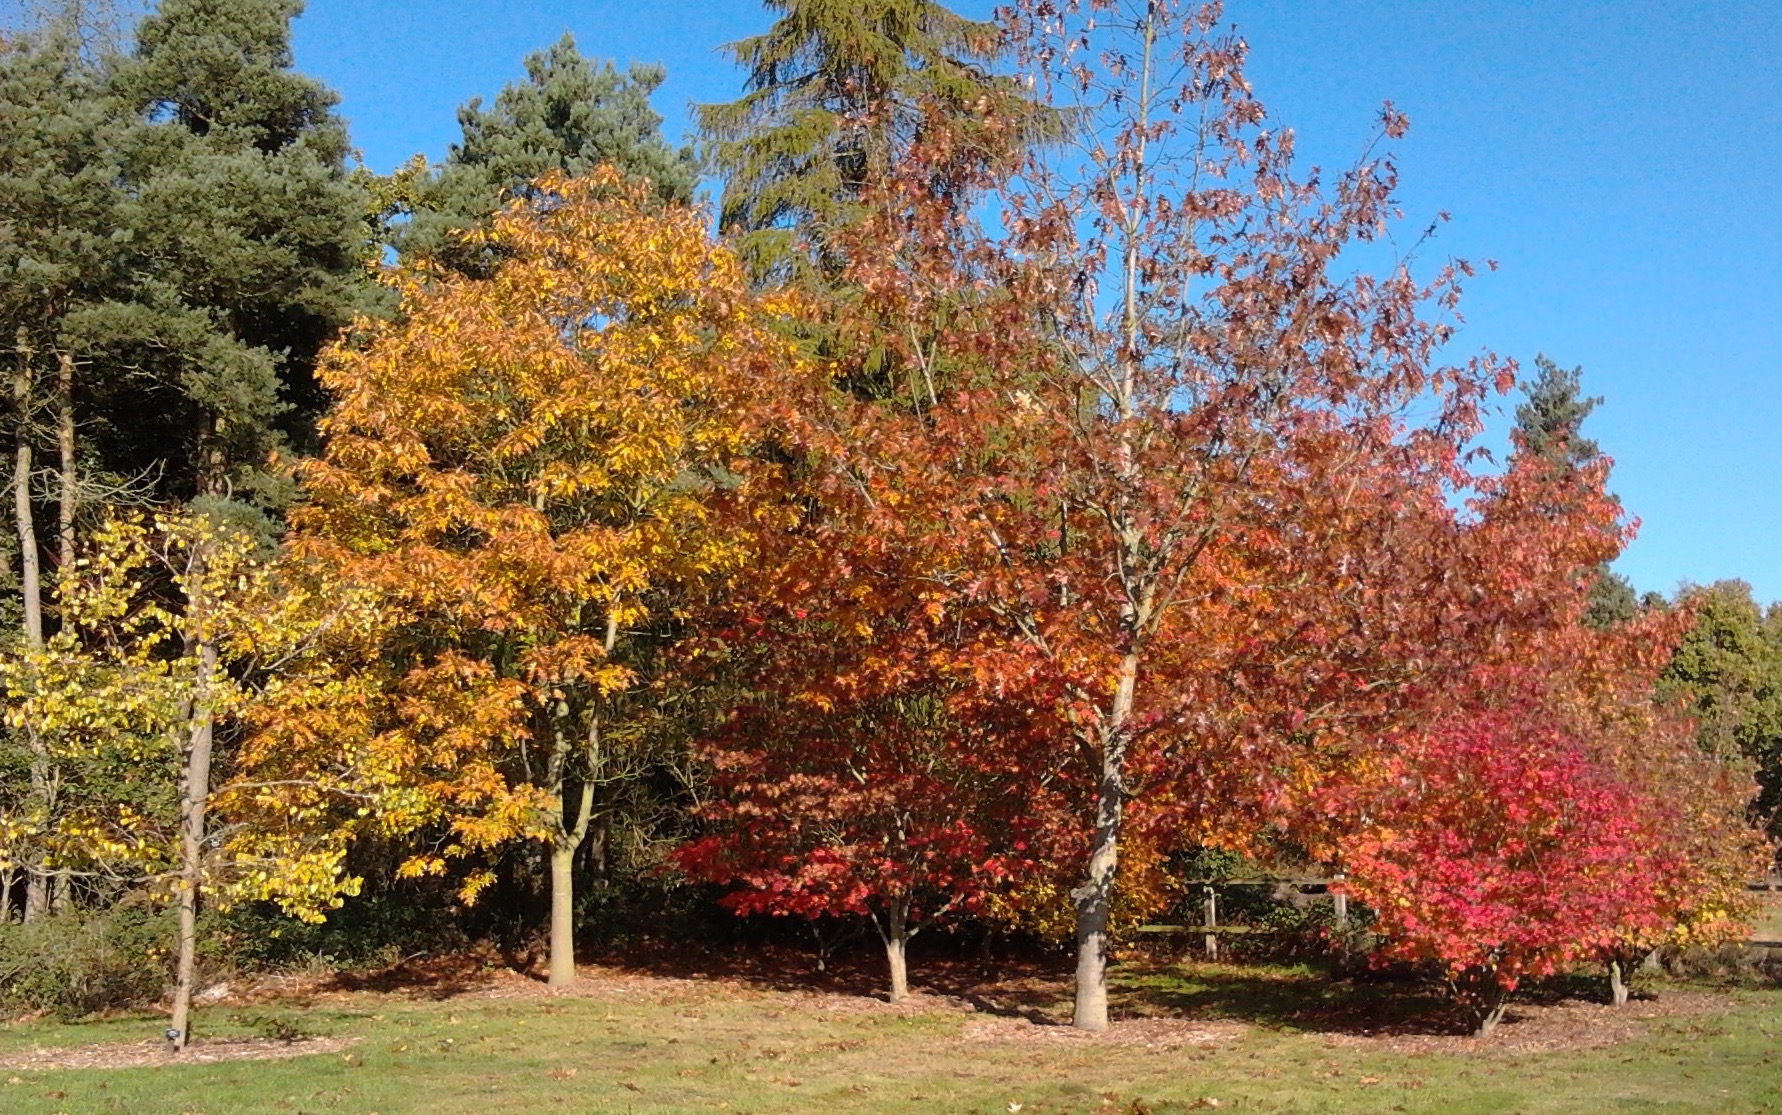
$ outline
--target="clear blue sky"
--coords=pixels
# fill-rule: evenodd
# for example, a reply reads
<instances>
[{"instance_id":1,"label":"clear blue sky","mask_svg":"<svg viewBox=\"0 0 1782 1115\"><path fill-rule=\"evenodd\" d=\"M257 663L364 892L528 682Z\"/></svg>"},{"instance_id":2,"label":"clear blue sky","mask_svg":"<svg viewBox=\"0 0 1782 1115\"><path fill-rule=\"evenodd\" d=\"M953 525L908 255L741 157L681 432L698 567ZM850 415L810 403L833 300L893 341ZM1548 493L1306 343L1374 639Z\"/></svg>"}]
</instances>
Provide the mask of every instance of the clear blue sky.
<instances>
[{"instance_id":1,"label":"clear blue sky","mask_svg":"<svg viewBox=\"0 0 1782 1115\"><path fill-rule=\"evenodd\" d=\"M1414 122L1400 152L1406 214L1418 227L1441 208L1454 214L1437 245L1450 254L1501 263L1470 285L1459 352L1488 347L1531 365L1536 351L1585 368L1586 391L1608 399L1586 428L1616 460L1613 486L1643 528L1617 567L1643 591L1739 576L1764 600L1782 599L1782 0L1471 0L1230 0L1226 13L1252 45L1250 74L1262 98L1300 137L1302 154L1331 166L1350 161L1383 100L1392 99ZM767 12L747 0L677 3L312 0L297 27L297 63L336 88L369 166L386 171L418 151L438 159L457 135L454 108L521 75L521 57L571 30L591 56L664 62L670 77L656 99L671 138L686 131L689 103L734 98L742 77L714 48L767 26ZM973 1L959 10L984 15L990 5Z\"/></svg>"}]
</instances>

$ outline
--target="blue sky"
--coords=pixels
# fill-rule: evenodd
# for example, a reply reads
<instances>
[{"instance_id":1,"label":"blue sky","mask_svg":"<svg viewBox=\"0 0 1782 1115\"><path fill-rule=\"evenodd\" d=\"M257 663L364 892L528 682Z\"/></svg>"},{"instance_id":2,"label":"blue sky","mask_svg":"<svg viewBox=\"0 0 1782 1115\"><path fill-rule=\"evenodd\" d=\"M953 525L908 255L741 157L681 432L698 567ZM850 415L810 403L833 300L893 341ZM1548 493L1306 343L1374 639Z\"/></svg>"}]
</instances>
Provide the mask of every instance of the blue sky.
<instances>
[{"instance_id":1,"label":"blue sky","mask_svg":"<svg viewBox=\"0 0 1782 1115\"><path fill-rule=\"evenodd\" d=\"M1649 0L1473 0L1465 4L1404 0L1229 0L1226 13L1252 45L1250 75L1261 97L1298 136L1306 159L1335 166L1351 161L1387 98L1412 117L1412 134L1399 144L1405 212L1416 229L1443 208L1452 214L1435 247L1449 254L1501 265L1469 285L1458 355L1488 347L1531 366L1537 351L1585 369L1586 391L1607 399L1586 428L1616 460L1613 486L1643 527L1617 566L1642 591L1739 576L1764 600L1782 599L1782 74L1782 1L1657 2ZM312 0L297 26L297 64L335 87L368 166L386 171L418 151L437 159L456 136L455 107L521 76L521 57L571 30L590 56L664 62L670 78L656 98L671 138L687 130L689 103L734 98L742 78L715 47L766 27L768 12L744 0L685 4L375 0ZM971 15L987 13L988 3L956 4Z\"/></svg>"}]
</instances>

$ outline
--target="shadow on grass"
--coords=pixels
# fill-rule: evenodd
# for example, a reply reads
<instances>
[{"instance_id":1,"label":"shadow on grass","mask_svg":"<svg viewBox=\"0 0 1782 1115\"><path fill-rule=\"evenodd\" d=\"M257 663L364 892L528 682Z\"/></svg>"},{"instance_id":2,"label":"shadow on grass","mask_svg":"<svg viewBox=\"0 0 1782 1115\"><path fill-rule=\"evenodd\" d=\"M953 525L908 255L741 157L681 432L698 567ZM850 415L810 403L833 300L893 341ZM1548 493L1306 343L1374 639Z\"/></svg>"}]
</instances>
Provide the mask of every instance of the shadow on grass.
<instances>
[{"instance_id":1,"label":"shadow on grass","mask_svg":"<svg viewBox=\"0 0 1782 1115\"><path fill-rule=\"evenodd\" d=\"M1380 1036L1469 1034L1474 1020L1436 985L1401 971L1345 970L1329 962L1235 963L1133 958L1113 965L1110 1007L1115 1020L1229 1021L1289 1032ZM607 970L653 978L734 983L766 991L886 998L887 974L877 950L862 948L829 958L820 968L811 952L778 944L722 947L683 942L648 942L598 958ZM946 997L989 1015L1024 1019L1036 1025L1068 1025L1073 1004L1068 958L1058 954L999 957L993 963L933 954L911 958L911 981L917 993ZM329 981L331 989L409 994L440 1001L478 989L493 967L507 967L543 983L538 957L472 955L411 960L376 971L338 974ZM1525 1006L1596 996L1575 980L1523 991L1516 997ZM1517 1022L1518 1009L1512 1004L1505 1022Z\"/></svg>"},{"instance_id":2,"label":"shadow on grass","mask_svg":"<svg viewBox=\"0 0 1782 1115\"><path fill-rule=\"evenodd\" d=\"M1343 972L1328 964L1217 963L1139 959L1113 965L1110 1011L1117 1019L1223 1020L1297 1032L1377 1035L1470 1033L1473 1023L1468 1014L1428 981L1395 972ZM887 981L884 966L866 950L832 959L819 971L808 952L770 946L740 951L710 950L633 951L607 959L613 967L666 978L732 980L765 990L837 993L884 999ZM983 1013L1026 1020L1037 1025L1068 1025L1073 1004L1068 959L1060 957L1000 958L992 965L945 956L912 958L910 975L914 990L960 1001Z\"/></svg>"},{"instance_id":3,"label":"shadow on grass","mask_svg":"<svg viewBox=\"0 0 1782 1115\"><path fill-rule=\"evenodd\" d=\"M1187 962L1128 968L1116 983L1112 1005L1122 1017L1159 1017L1238 1021L1275 1030L1366 1035L1465 1034L1473 1028L1468 1014L1426 981L1393 973L1341 973L1320 965L1231 965Z\"/></svg>"}]
</instances>

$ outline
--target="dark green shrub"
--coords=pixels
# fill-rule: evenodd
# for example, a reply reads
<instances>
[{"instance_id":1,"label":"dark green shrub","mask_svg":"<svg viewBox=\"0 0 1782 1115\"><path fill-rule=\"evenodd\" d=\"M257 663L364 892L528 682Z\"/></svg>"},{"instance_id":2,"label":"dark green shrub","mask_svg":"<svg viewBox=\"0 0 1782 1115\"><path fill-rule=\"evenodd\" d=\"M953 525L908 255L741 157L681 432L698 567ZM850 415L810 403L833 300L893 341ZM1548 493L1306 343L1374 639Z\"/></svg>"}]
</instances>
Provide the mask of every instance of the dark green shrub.
<instances>
[{"instance_id":1,"label":"dark green shrub","mask_svg":"<svg viewBox=\"0 0 1782 1115\"><path fill-rule=\"evenodd\" d=\"M41 1012L60 1018L73 1018L107 1010L146 1006L160 1001L169 983L175 928L173 913L139 906L120 906L101 912L79 911L51 916L29 924L0 924L0 1010L9 1015Z\"/></svg>"}]
</instances>

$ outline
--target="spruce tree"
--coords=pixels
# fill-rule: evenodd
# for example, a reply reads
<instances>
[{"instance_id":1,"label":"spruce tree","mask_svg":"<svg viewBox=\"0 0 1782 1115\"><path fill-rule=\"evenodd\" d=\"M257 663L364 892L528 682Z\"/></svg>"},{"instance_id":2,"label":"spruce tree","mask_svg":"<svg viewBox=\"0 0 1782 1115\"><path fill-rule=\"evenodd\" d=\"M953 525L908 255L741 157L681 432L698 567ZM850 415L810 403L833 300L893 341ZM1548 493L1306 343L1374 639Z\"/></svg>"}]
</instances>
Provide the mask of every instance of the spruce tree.
<instances>
[{"instance_id":1,"label":"spruce tree","mask_svg":"<svg viewBox=\"0 0 1782 1115\"><path fill-rule=\"evenodd\" d=\"M710 161L723 180L719 222L726 232L741 231L740 250L758 276L784 277L822 267L821 229L846 219L866 184L884 177L935 109L963 123L997 114L1021 113L1036 138L1052 130L1013 80L992 70L1003 49L995 23L969 20L930 0L765 0L780 17L766 33L729 44L725 51L748 72L743 97L733 102L698 106L697 117ZM815 248L815 257L797 251L801 238Z\"/></svg>"},{"instance_id":2,"label":"spruce tree","mask_svg":"<svg viewBox=\"0 0 1782 1115\"><path fill-rule=\"evenodd\" d=\"M1544 354L1536 355L1536 379L1521 386L1527 400L1516 407L1516 429L1522 449L1556 468L1576 471L1601 460L1604 455L1596 441L1582 435L1582 424L1604 399L1582 395L1582 366L1564 369ZM1601 630L1631 619L1640 608L1631 582L1603 565L1596 571L1584 622Z\"/></svg>"},{"instance_id":3,"label":"spruce tree","mask_svg":"<svg viewBox=\"0 0 1782 1115\"><path fill-rule=\"evenodd\" d=\"M392 240L403 255L429 257L460 270L479 272L487 269L480 250L464 245L456 234L483 224L492 213L548 171L561 170L580 175L607 161L627 175L650 179L656 195L666 201L691 201L699 173L692 147L673 148L661 135L662 117L651 107L650 98L667 76L661 65L634 64L622 75L611 62L596 62L581 54L572 35L566 34L555 45L525 58L526 79L504 86L489 109L476 97L457 112L463 136L432 175L417 176L414 164L397 174L411 176L405 191L412 218L394 230Z\"/></svg>"}]
</instances>

